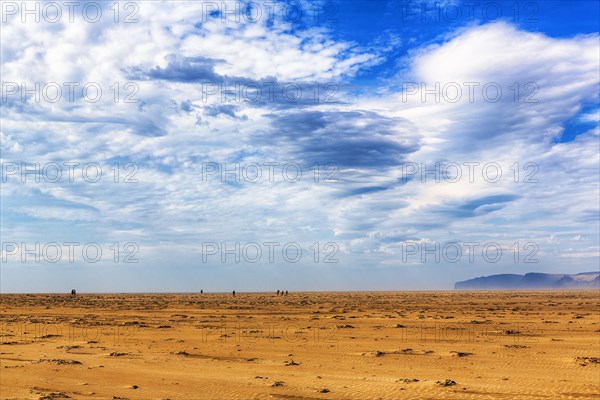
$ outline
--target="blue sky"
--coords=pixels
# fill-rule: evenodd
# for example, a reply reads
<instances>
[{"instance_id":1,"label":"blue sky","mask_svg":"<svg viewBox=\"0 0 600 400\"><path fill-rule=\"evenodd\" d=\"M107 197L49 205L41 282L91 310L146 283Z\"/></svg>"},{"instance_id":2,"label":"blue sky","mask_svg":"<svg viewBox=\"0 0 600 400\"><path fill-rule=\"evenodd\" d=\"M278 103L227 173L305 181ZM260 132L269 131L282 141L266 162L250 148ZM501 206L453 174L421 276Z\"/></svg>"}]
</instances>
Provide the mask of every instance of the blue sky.
<instances>
[{"instance_id":1,"label":"blue sky","mask_svg":"<svg viewBox=\"0 0 600 400\"><path fill-rule=\"evenodd\" d=\"M221 2L193 1L83 2L69 21L67 7L58 2L60 14L45 2L39 3L39 23L20 9L20 2L3 2L0 38L2 95L1 138L1 241L0 288L2 292L65 292L74 287L83 292L338 290L450 290L455 281L498 273L597 271L600 253L599 166L600 9L597 1L479 1L372 1L301 2L254 2L248 13L220 13ZM244 2L229 2L229 10L244 9Z\"/></svg>"}]
</instances>

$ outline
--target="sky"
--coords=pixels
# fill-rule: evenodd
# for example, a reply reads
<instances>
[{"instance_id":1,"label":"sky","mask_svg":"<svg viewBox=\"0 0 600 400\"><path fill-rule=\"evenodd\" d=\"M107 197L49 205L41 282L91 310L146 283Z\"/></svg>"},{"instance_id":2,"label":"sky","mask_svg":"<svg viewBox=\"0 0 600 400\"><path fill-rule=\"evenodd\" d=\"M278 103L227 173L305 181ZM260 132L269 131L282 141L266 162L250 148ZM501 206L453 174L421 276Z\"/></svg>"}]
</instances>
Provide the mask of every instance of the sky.
<instances>
[{"instance_id":1,"label":"sky","mask_svg":"<svg viewBox=\"0 0 600 400\"><path fill-rule=\"evenodd\" d=\"M456 281L502 273L574 273L599 270L600 233L600 3L596 1L307 1L145 1L17 2L1 0L0 5L1 154L0 292L131 292L387 290L451 290Z\"/></svg>"}]
</instances>

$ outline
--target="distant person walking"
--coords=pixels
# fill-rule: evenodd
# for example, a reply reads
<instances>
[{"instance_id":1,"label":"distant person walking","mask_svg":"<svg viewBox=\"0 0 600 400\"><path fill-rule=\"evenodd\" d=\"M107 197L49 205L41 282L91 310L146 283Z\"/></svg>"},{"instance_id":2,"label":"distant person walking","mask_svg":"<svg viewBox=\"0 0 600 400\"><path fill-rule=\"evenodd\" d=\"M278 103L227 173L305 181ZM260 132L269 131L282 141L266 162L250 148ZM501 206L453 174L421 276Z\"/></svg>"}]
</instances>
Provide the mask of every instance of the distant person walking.
<instances>
[{"instance_id":1,"label":"distant person walking","mask_svg":"<svg viewBox=\"0 0 600 400\"><path fill-rule=\"evenodd\" d=\"M280 292L280 290L277 290L276 294L277 292L277 296L279 296Z\"/></svg>"},{"instance_id":2,"label":"distant person walking","mask_svg":"<svg viewBox=\"0 0 600 400\"><path fill-rule=\"evenodd\" d=\"M236 292L237 291L233 290L232 294L235 298L236 293Z\"/></svg>"},{"instance_id":3,"label":"distant person walking","mask_svg":"<svg viewBox=\"0 0 600 400\"><path fill-rule=\"evenodd\" d=\"M71 296L75 296L76 295L76 291L77 290L73 289L71 291Z\"/></svg>"},{"instance_id":4,"label":"distant person walking","mask_svg":"<svg viewBox=\"0 0 600 400\"><path fill-rule=\"evenodd\" d=\"M286 297L288 295L288 291L286 289L285 293Z\"/></svg>"}]
</instances>

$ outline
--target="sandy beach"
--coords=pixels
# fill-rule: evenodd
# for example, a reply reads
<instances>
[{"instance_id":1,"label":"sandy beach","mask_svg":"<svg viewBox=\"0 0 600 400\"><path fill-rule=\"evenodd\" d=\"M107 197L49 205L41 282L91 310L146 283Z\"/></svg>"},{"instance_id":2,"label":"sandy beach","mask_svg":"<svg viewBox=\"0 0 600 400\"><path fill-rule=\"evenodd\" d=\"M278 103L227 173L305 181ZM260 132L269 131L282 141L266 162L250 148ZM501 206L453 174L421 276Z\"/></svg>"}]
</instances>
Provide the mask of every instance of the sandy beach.
<instances>
[{"instance_id":1,"label":"sandy beach","mask_svg":"<svg viewBox=\"0 0 600 400\"><path fill-rule=\"evenodd\" d=\"M512 292L294 293L279 297L275 293L201 294L141 294L1 295L1 399L450 399L600 399L600 299L596 291L561 292L541 291L537 292Z\"/></svg>"}]
</instances>

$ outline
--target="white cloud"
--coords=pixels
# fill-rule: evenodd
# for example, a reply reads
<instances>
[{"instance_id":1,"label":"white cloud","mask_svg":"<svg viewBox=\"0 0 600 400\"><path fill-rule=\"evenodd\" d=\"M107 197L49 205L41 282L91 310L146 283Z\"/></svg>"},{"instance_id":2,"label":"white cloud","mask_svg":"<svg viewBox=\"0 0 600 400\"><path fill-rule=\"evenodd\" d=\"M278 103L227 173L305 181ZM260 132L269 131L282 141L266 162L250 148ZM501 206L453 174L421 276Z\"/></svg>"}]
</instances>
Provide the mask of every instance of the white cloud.
<instances>
[{"instance_id":1,"label":"white cloud","mask_svg":"<svg viewBox=\"0 0 600 400\"><path fill-rule=\"evenodd\" d=\"M198 255L198 244L204 240L298 240L305 244L335 240L351 259L346 259L351 266L398 267L399 245L407 241L500 240L508 248L511 241L549 243L559 249L545 248L540 254L559 255L572 237L579 249L568 254L593 254L583 250L598 233L593 219L598 197L597 127L563 143L556 143L564 131L563 123L581 112L583 104L598 101L599 36L593 35L556 39L499 23L465 28L442 43L414 50L396 84L411 81L434 87L435 83L496 82L504 89L503 100L492 104L478 99L471 104L465 96L457 103L422 101L418 91L405 102L402 93L390 91L380 96L338 94L344 103L292 108L347 116L345 120L310 128L319 133L331 132L344 139L334 143L325 135L309 136L300 119L286 126L298 134L285 137L272 131L275 117L284 113L273 104L236 104L235 115L248 117L245 121L220 114L208 115L203 107L220 104L216 97L204 104L199 83L168 80L139 81L139 103L116 103L107 95L99 103L67 102L31 104L13 98L3 113L2 147L3 161L99 161L108 170L112 162L138 162L137 184L117 184L108 179L97 184L23 185L13 179L3 186L2 198L23 203L19 215L55 223L30 226L10 213L11 230L23 238L52 237L53 242L74 233L105 240L132 236L156 256L153 265L173 261L173 254ZM348 81L361 69L382 61L382 52L363 49L355 43L335 41L326 29L290 30L288 24L278 20L274 25L212 22L196 25L202 17L201 5L180 8L170 1L171 12L163 13L164 3L140 2L139 24L69 24L55 25L10 23L3 26L3 81L99 82L104 88L133 79L127 73L133 69L168 68L172 56L215 58L214 73L248 79ZM374 165L356 162L340 171L341 182L336 185L315 184L310 178L297 183L223 184L220 180L202 183L202 162L270 161L301 162L311 158L310 148L301 146L315 137L341 158L341 144L358 150L363 142ZM399 164L376 165L384 153L380 147L364 141L367 136L381 143L416 146L402 155L410 162L498 162L505 175L498 183L463 178L459 183L402 182L403 170ZM535 82L539 87L535 103L514 102L510 86ZM527 161L539 166L538 183L522 183ZM597 113L580 114L581 121L598 123ZM514 182L511 166L519 162L520 182ZM390 123L389 131L375 134L376 124ZM184 111L180 105L189 100L191 109ZM366 134L352 136L359 127ZM442 273L449 276L461 266ZM255 140L265 134L269 141Z\"/></svg>"}]
</instances>

